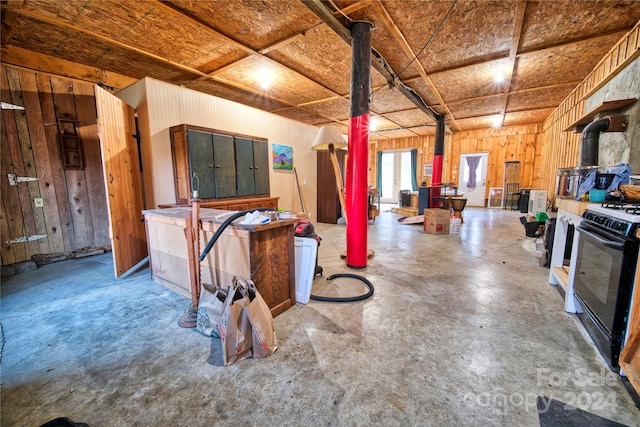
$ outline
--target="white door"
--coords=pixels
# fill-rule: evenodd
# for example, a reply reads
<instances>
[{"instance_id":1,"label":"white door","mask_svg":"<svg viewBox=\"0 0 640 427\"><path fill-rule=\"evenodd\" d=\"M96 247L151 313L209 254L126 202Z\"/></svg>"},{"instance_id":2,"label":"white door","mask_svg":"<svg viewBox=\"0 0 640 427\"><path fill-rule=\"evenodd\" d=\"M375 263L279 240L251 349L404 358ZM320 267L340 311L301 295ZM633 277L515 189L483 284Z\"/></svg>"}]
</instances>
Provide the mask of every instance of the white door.
<instances>
[{"instance_id":1,"label":"white door","mask_svg":"<svg viewBox=\"0 0 640 427\"><path fill-rule=\"evenodd\" d=\"M463 197L467 199L466 206L477 206L484 207L486 195L486 182L488 158L488 153L474 153L470 154L461 154L460 157L458 191L463 193Z\"/></svg>"},{"instance_id":2,"label":"white door","mask_svg":"<svg viewBox=\"0 0 640 427\"><path fill-rule=\"evenodd\" d=\"M380 202L385 203L397 203L399 198L399 190L406 190L412 191L411 166L411 155L410 151L390 151L382 153L381 170L381 180L382 181Z\"/></svg>"}]
</instances>

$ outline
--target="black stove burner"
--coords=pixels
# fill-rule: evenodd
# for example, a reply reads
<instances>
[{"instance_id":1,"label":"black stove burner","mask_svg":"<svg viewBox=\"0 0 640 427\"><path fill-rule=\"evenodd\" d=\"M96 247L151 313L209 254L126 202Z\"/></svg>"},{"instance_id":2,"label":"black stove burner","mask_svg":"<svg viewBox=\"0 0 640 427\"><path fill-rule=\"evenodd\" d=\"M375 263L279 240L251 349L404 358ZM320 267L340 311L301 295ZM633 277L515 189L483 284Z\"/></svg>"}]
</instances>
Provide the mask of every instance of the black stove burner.
<instances>
[{"instance_id":1,"label":"black stove burner","mask_svg":"<svg viewBox=\"0 0 640 427\"><path fill-rule=\"evenodd\" d=\"M601 204L602 207L610 209L617 209L619 210L624 208L625 204L624 202L618 201L612 201L606 202L606 201Z\"/></svg>"},{"instance_id":2,"label":"black stove burner","mask_svg":"<svg viewBox=\"0 0 640 427\"><path fill-rule=\"evenodd\" d=\"M627 213L634 215L640 215L640 203L635 202L615 201L610 201L608 202L602 202L601 206L608 209L621 210Z\"/></svg>"},{"instance_id":3,"label":"black stove burner","mask_svg":"<svg viewBox=\"0 0 640 427\"><path fill-rule=\"evenodd\" d=\"M637 215L640 214L640 205L638 204L634 204L625 208L625 212L633 215Z\"/></svg>"}]
</instances>

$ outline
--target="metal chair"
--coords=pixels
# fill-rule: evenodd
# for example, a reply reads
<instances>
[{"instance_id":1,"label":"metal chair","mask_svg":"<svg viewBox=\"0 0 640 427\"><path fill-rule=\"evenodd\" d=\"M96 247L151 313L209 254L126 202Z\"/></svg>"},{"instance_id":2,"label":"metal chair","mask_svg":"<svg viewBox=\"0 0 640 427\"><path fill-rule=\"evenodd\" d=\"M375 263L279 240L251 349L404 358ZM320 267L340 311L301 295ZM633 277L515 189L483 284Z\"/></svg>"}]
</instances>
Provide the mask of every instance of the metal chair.
<instances>
[{"instance_id":1,"label":"metal chair","mask_svg":"<svg viewBox=\"0 0 640 427\"><path fill-rule=\"evenodd\" d=\"M519 204L521 195L519 183L510 183L506 184L505 191L505 200L504 209L511 208L511 210L519 209Z\"/></svg>"}]
</instances>

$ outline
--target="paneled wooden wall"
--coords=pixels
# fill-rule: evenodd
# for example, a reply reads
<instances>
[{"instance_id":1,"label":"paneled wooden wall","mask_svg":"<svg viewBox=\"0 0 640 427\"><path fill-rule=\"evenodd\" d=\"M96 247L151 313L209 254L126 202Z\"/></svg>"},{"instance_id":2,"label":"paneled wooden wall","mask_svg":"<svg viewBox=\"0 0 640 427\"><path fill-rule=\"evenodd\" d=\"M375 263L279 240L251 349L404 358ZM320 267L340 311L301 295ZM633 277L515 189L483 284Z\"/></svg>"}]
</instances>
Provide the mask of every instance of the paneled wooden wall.
<instances>
[{"instance_id":1,"label":"paneled wooden wall","mask_svg":"<svg viewBox=\"0 0 640 427\"><path fill-rule=\"evenodd\" d=\"M542 133L542 125L528 125L507 127L499 129L486 129L462 132L446 136L444 149L442 182L450 182L457 183L460 154L483 152L489 153L489 161L486 187L502 187L504 176L504 162L517 160L521 162L520 184L524 188L539 188L540 175L538 163L541 155ZM435 138L432 134L428 136L371 142L370 147L370 183L375 186L377 170L377 152L391 150L409 150L417 147L419 154L417 177L418 183L422 181L423 166L433 162Z\"/></svg>"},{"instance_id":2,"label":"paneled wooden wall","mask_svg":"<svg viewBox=\"0 0 640 427\"><path fill-rule=\"evenodd\" d=\"M640 55L640 21L633 29L622 38L596 66L583 82L574 90L546 120L543 127L544 133L540 166L540 188L547 189L551 195L555 190L555 181L557 174L557 168L577 166L579 159L580 135L566 130L568 128L585 114L585 100L598 90Z\"/></svg>"},{"instance_id":3,"label":"paneled wooden wall","mask_svg":"<svg viewBox=\"0 0 640 427\"><path fill-rule=\"evenodd\" d=\"M108 213L99 142L96 127L96 111L93 84L58 77L3 65L0 70L1 96L2 102L24 107L24 110L2 109L0 199L1 265L7 265L31 259L44 260L58 256L69 257L81 251L94 248L110 249ZM77 120L84 156L84 170L64 170L57 129L57 118L65 114ZM8 174L14 174L20 177L34 177L37 181L21 182L14 186L9 184ZM35 198L42 198L43 207L35 207ZM10 243L21 238L28 241ZM32 240L37 235L45 237Z\"/></svg>"}]
</instances>

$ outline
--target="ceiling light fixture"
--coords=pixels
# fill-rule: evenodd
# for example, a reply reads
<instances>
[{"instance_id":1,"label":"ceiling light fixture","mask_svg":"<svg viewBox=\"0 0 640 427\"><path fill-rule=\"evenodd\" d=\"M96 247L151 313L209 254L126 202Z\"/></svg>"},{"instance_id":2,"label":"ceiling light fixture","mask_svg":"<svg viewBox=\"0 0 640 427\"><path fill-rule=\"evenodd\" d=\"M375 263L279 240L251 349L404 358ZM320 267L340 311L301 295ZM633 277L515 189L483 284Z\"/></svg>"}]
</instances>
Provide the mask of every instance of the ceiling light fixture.
<instances>
[{"instance_id":1,"label":"ceiling light fixture","mask_svg":"<svg viewBox=\"0 0 640 427\"><path fill-rule=\"evenodd\" d=\"M378 118L376 117L372 117L370 118L369 127L369 131L371 132L375 132L377 129L378 122Z\"/></svg>"},{"instance_id":2,"label":"ceiling light fixture","mask_svg":"<svg viewBox=\"0 0 640 427\"><path fill-rule=\"evenodd\" d=\"M264 90L267 90L271 88L274 77L274 73L270 70L266 68L262 68L255 72L255 78L260 87Z\"/></svg>"},{"instance_id":3,"label":"ceiling light fixture","mask_svg":"<svg viewBox=\"0 0 640 427\"><path fill-rule=\"evenodd\" d=\"M505 73L499 72L493 77L494 82L500 84L504 82L506 78L504 74Z\"/></svg>"},{"instance_id":4,"label":"ceiling light fixture","mask_svg":"<svg viewBox=\"0 0 640 427\"><path fill-rule=\"evenodd\" d=\"M501 128L503 123L504 116L502 114L495 116L492 122L492 128Z\"/></svg>"}]
</instances>

